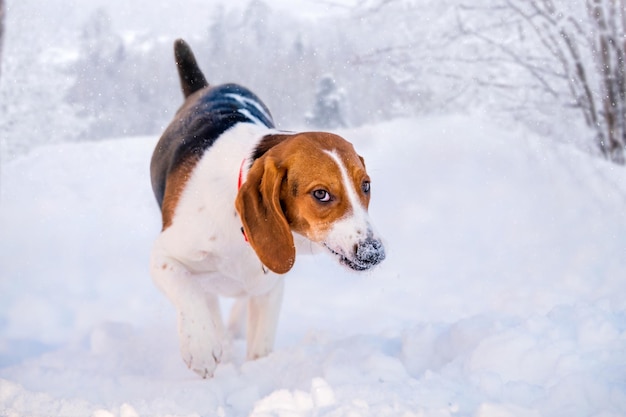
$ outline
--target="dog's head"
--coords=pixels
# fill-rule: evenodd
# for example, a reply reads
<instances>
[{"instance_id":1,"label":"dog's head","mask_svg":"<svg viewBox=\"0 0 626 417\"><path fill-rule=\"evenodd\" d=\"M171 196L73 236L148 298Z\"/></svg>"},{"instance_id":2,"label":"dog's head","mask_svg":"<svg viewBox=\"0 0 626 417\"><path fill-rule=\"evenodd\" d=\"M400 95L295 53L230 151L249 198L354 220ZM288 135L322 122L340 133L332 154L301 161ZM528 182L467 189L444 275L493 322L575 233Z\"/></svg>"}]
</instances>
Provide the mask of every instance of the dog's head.
<instances>
[{"instance_id":1,"label":"dog's head","mask_svg":"<svg viewBox=\"0 0 626 417\"><path fill-rule=\"evenodd\" d=\"M263 264L276 273L285 273L291 269L295 260L295 248L292 232L297 233L327 248L341 263L354 270L366 270L380 263L386 257L383 244L375 232L368 216L368 209L370 198L370 178L367 174L363 158L358 155L351 144L337 135L318 132L308 132L285 136L254 162L249 170L246 182L240 188L236 203L248 240Z\"/></svg>"}]
</instances>

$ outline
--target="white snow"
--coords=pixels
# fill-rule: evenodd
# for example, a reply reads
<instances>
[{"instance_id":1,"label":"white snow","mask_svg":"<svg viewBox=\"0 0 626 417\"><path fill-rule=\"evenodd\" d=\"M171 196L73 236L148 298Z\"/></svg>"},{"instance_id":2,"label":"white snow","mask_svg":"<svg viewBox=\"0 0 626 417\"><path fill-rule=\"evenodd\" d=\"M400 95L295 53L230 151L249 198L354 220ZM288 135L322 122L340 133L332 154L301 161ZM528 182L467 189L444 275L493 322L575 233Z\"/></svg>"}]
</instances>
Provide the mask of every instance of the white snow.
<instances>
[{"instance_id":1,"label":"white snow","mask_svg":"<svg viewBox=\"0 0 626 417\"><path fill-rule=\"evenodd\" d=\"M623 169L521 131L499 128L477 115L396 121L342 132L365 157L372 180L371 217L386 240L387 260L369 274L350 273L325 254L299 258L293 274L289 274L275 352L266 358L245 363L243 341L236 341L212 380L202 380L185 368L178 351L174 310L152 284L148 272L148 254L159 229L159 213L150 189L148 165L156 137L126 138L100 142L42 147L1 167L0 184L0 416L133 416L390 416L407 417L462 416L483 417L626 416L626 173Z\"/></svg>"}]
</instances>

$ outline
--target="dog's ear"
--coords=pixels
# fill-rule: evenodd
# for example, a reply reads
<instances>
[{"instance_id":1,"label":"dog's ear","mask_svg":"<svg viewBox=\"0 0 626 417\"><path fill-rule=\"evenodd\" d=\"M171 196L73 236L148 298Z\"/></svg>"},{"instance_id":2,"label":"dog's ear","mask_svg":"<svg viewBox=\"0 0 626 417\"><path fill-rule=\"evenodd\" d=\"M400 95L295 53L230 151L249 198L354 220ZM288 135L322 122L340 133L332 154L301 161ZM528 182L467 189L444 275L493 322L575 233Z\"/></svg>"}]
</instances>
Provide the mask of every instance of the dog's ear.
<instances>
[{"instance_id":1,"label":"dog's ear","mask_svg":"<svg viewBox=\"0 0 626 417\"><path fill-rule=\"evenodd\" d=\"M281 188L287 172L285 167L279 167L275 161L268 155L256 160L248 174L246 182L241 186L235 203L243 224L244 231L252 247L263 264L275 273L284 274L292 268L296 255L293 236L280 203Z\"/></svg>"}]
</instances>

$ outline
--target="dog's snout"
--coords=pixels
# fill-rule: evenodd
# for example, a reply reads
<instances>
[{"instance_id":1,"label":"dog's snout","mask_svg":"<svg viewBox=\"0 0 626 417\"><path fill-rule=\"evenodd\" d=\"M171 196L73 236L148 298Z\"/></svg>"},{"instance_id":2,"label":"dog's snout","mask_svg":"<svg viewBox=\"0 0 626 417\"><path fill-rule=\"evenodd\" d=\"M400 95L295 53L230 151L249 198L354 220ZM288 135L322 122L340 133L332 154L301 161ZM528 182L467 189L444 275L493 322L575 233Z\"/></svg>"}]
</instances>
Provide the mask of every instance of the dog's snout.
<instances>
[{"instance_id":1,"label":"dog's snout","mask_svg":"<svg viewBox=\"0 0 626 417\"><path fill-rule=\"evenodd\" d=\"M376 265L383 261L386 257L384 247L381 241L372 237L367 237L366 239L360 242L357 245L355 249L355 257L357 261L368 268Z\"/></svg>"}]
</instances>

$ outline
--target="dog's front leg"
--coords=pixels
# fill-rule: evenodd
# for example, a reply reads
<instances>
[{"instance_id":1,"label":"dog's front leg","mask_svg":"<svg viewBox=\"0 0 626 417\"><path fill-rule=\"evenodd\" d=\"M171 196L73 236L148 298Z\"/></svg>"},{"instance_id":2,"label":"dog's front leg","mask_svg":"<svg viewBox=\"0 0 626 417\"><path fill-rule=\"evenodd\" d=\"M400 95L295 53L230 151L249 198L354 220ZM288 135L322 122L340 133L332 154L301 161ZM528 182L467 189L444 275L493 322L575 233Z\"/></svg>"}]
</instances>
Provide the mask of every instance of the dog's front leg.
<instances>
[{"instance_id":1,"label":"dog's front leg","mask_svg":"<svg viewBox=\"0 0 626 417\"><path fill-rule=\"evenodd\" d=\"M247 341L247 359L252 360L266 356L272 351L274 343L282 299L284 285L283 279L279 279L274 287L267 293L259 296L251 297L248 302Z\"/></svg>"},{"instance_id":2,"label":"dog's front leg","mask_svg":"<svg viewBox=\"0 0 626 417\"><path fill-rule=\"evenodd\" d=\"M178 313L178 325L181 356L189 368L204 378L211 377L222 355L222 340L224 332L217 296L208 293L201 287L198 277L193 274L181 263L168 257L153 254L152 265L152 276L156 284L173 303Z\"/></svg>"},{"instance_id":3,"label":"dog's front leg","mask_svg":"<svg viewBox=\"0 0 626 417\"><path fill-rule=\"evenodd\" d=\"M220 361L223 353L222 343L224 332L218 301L216 296L209 294L205 294L204 299L190 300L186 307L178 309L178 325L181 355L187 366L203 378L208 378L212 377L216 367Z\"/></svg>"}]
</instances>

